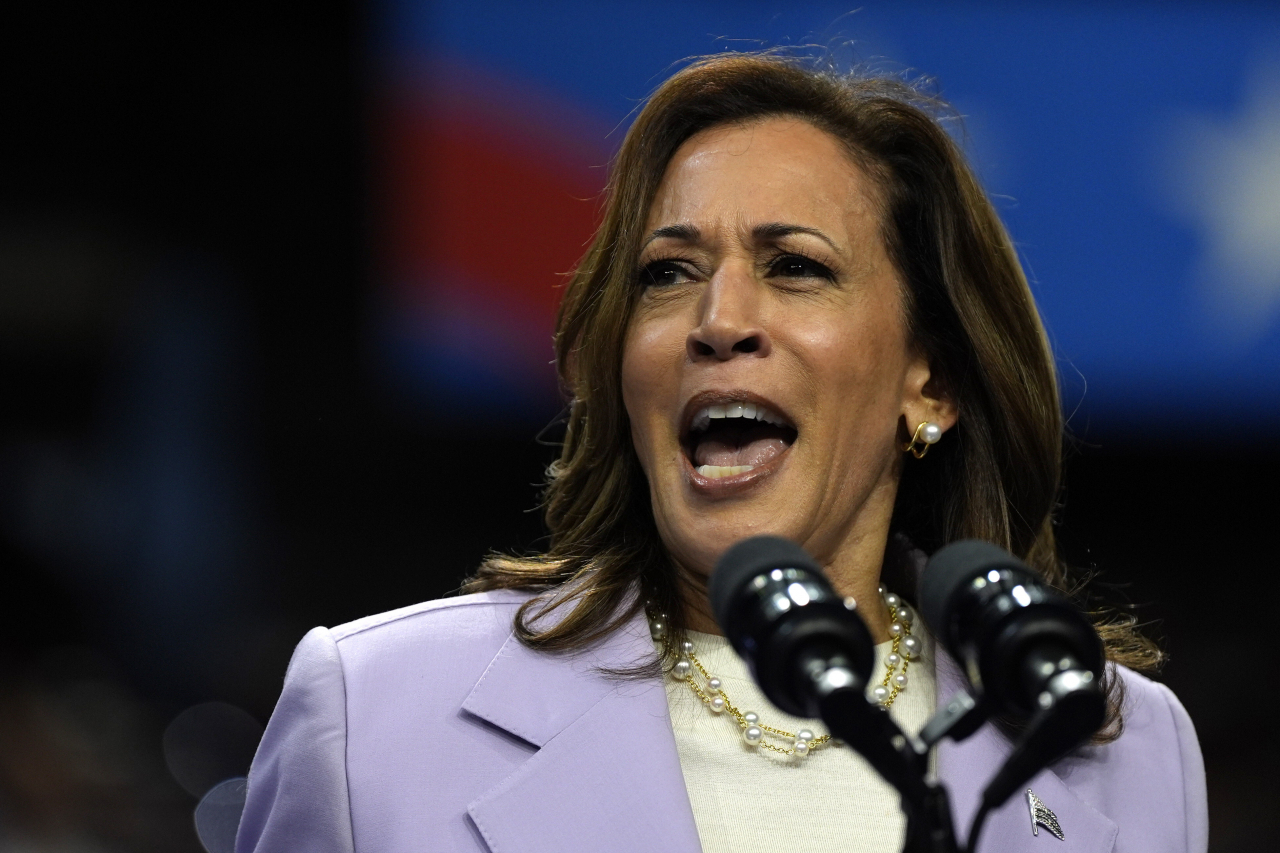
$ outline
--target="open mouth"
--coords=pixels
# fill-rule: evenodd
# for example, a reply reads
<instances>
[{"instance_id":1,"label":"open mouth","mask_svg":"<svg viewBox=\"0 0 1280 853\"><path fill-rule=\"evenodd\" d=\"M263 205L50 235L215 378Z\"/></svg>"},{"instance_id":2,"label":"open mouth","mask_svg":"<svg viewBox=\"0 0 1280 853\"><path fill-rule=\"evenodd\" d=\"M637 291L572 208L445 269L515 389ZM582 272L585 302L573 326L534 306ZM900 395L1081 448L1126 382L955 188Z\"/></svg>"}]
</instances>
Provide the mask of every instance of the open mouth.
<instances>
[{"instance_id":1,"label":"open mouth","mask_svg":"<svg viewBox=\"0 0 1280 853\"><path fill-rule=\"evenodd\" d=\"M699 475L708 479L720 479L747 473L776 459L796 440L797 430L782 414L756 401L730 401L700 406L690 419L682 441L687 456Z\"/></svg>"}]
</instances>

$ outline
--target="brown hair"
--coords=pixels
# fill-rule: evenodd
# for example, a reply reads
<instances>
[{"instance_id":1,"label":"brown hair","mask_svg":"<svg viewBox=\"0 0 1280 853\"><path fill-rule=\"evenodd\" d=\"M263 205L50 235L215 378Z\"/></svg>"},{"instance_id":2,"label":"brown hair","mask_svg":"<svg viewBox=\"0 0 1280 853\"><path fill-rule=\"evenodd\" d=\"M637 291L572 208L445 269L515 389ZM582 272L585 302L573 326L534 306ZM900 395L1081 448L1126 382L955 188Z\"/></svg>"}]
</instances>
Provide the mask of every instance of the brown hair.
<instances>
[{"instance_id":1,"label":"brown hair","mask_svg":"<svg viewBox=\"0 0 1280 853\"><path fill-rule=\"evenodd\" d=\"M581 649L629 620L647 597L678 632L684 623L680 577L662 547L652 516L646 480L632 446L620 386L623 341L637 296L636 265L646 216L669 161L685 141L707 127L780 115L802 118L839 139L882 190L884 240L903 280L911 334L960 412L959 424L924 460L904 466L892 526L926 551L960 538L980 538L1008 548L1059 589L1076 594L1055 544L1051 515L1059 492L1063 426L1053 360L1039 316L1010 239L960 151L935 117L947 115L942 102L899 80L837 72L798 58L773 54L722 54L693 63L660 85L640 112L612 166L601 226L564 292L555 337L558 369L572 400L561 457L549 467L545 504L551 544L545 554L529 557L489 556L464 589L518 588L538 592L519 610L514 629L524 644L544 650ZM1159 650L1136 633L1132 619L1094 614L1109 659L1141 670L1159 664ZM1110 679L1111 712L1105 738L1119 734L1120 680ZM535 617L561 607L568 612L544 624Z\"/></svg>"}]
</instances>

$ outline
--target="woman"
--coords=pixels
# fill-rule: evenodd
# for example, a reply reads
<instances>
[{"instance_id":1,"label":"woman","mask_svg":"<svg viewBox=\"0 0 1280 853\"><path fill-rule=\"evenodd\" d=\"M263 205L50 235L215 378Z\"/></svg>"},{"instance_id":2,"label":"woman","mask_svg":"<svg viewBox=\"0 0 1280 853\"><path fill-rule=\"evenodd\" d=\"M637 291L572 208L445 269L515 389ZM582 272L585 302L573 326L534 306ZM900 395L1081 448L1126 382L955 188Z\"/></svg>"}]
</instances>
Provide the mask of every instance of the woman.
<instances>
[{"instance_id":1,"label":"woman","mask_svg":"<svg viewBox=\"0 0 1280 853\"><path fill-rule=\"evenodd\" d=\"M810 70L795 60L766 55L724 55L696 63L662 85L638 116L613 167L602 226L565 292L556 337L559 370L573 402L561 458L550 467L546 511L552 546L538 558L489 558L464 595L309 633L299 646L251 774L239 850L465 850L898 850L903 834L896 798L855 754L764 704L708 617L705 581L720 552L743 537L765 532L786 536L815 555L841 594L852 595L877 641L883 676L873 697L914 730L962 684L955 665L933 645L898 593L910 593L921 552L971 536L1001 544L1065 588L1049 516L1058 492L1062 425L1051 357L1029 290L1003 228L953 143L931 116L937 105L901 83ZM981 850L1204 850L1207 840L1203 772L1191 722L1170 692L1123 666L1150 667L1159 655L1124 622L1098 623L1111 663L1109 721L1092 743L1031 780L1036 800L1010 801L987 821ZM981 788L1010 750L1007 735L990 725L960 745L944 745L935 760L964 832Z\"/></svg>"}]
</instances>

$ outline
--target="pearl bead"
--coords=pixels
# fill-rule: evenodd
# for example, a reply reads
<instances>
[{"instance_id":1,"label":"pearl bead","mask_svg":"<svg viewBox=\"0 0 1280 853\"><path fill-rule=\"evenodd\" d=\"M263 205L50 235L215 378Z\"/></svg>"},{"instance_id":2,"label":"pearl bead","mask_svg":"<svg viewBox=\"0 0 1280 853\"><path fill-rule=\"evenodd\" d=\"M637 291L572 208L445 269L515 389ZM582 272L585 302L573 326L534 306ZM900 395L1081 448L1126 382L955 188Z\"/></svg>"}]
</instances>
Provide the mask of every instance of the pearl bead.
<instances>
[{"instance_id":1,"label":"pearl bead","mask_svg":"<svg viewBox=\"0 0 1280 853\"><path fill-rule=\"evenodd\" d=\"M805 729L801 729L796 735L796 740L812 741L815 739L815 735L811 730Z\"/></svg>"},{"instance_id":2,"label":"pearl bead","mask_svg":"<svg viewBox=\"0 0 1280 853\"><path fill-rule=\"evenodd\" d=\"M651 619L649 625L652 639L657 640L663 639L667 633L667 627L664 621L657 619Z\"/></svg>"},{"instance_id":3,"label":"pearl bead","mask_svg":"<svg viewBox=\"0 0 1280 853\"><path fill-rule=\"evenodd\" d=\"M885 664L887 668L895 669L902 663L902 657L897 653L891 653L885 658Z\"/></svg>"},{"instance_id":4,"label":"pearl bead","mask_svg":"<svg viewBox=\"0 0 1280 853\"><path fill-rule=\"evenodd\" d=\"M810 749L810 744L808 740L800 739L796 739L793 744L794 754L798 757L803 757L807 755Z\"/></svg>"},{"instance_id":5,"label":"pearl bead","mask_svg":"<svg viewBox=\"0 0 1280 853\"><path fill-rule=\"evenodd\" d=\"M913 621L914 615L910 609L904 605L899 607L897 610L896 615L897 620L905 624L911 624Z\"/></svg>"},{"instance_id":6,"label":"pearl bead","mask_svg":"<svg viewBox=\"0 0 1280 853\"><path fill-rule=\"evenodd\" d=\"M719 693L722 687L722 682L720 678L713 676L708 679L708 689L712 694Z\"/></svg>"},{"instance_id":7,"label":"pearl bead","mask_svg":"<svg viewBox=\"0 0 1280 853\"><path fill-rule=\"evenodd\" d=\"M892 683L900 690L905 688L908 680L906 674L900 673L892 677Z\"/></svg>"},{"instance_id":8,"label":"pearl bead","mask_svg":"<svg viewBox=\"0 0 1280 853\"><path fill-rule=\"evenodd\" d=\"M893 622L889 628L889 634L893 637L898 637L902 635L905 626L898 622Z\"/></svg>"},{"instance_id":9,"label":"pearl bead","mask_svg":"<svg viewBox=\"0 0 1280 853\"><path fill-rule=\"evenodd\" d=\"M900 646L903 652L908 659L914 659L919 656L922 649L921 641L917 638L913 636L909 636L902 639Z\"/></svg>"},{"instance_id":10,"label":"pearl bead","mask_svg":"<svg viewBox=\"0 0 1280 853\"><path fill-rule=\"evenodd\" d=\"M681 646L682 651L687 655L692 653L694 650L694 645L691 641L686 639L682 641Z\"/></svg>"},{"instance_id":11,"label":"pearl bead","mask_svg":"<svg viewBox=\"0 0 1280 853\"><path fill-rule=\"evenodd\" d=\"M687 658L679 658L672 668L672 674L676 679L683 680L688 678L692 669L692 664Z\"/></svg>"},{"instance_id":12,"label":"pearl bead","mask_svg":"<svg viewBox=\"0 0 1280 853\"><path fill-rule=\"evenodd\" d=\"M759 721L759 717L757 713L752 711L749 711L743 714L744 721L750 726L756 725Z\"/></svg>"},{"instance_id":13,"label":"pearl bead","mask_svg":"<svg viewBox=\"0 0 1280 853\"><path fill-rule=\"evenodd\" d=\"M896 608L900 603L900 599L895 593L886 593L884 596L884 600L887 606Z\"/></svg>"},{"instance_id":14,"label":"pearl bead","mask_svg":"<svg viewBox=\"0 0 1280 853\"><path fill-rule=\"evenodd\" d=\"M879 704L884 704L889 698L891 694L891 690L887 687L883 685L877 685L872 692L873 701Z\"/></svg>"},{"instance_id":15,"label":"pearl bead","mask_svg":"<svg viewBox=\"0 0 1280 853\"><path fill-rule=\"evenodd\" d=\"M720 695L712 696L709 706L714 713L719 714L725 710L726 704L724 697Z\"/></svg>"},{"instance_id":16,"label":"pearl bead","mask_svg":"<svg viewBox=\"0 0 1280 853\"><path fill-rule=\"evenodd\" d=\"M931 445L937 443L940 439L942 435L942 429L938 424L931 422L927 422L922 431L921 437L924 442Z\"/></svg>"},{"instance_id":17,"label":"pearl bead","mask_svg":"<svg viewBox=\"0 0 1280 853\"><path fill-rule=\"evenodd\" d=\"M759 726L753 725L748 725L743 731L743 738L746 744L753 747L758 745L761 741L763 737L763 731Z\"/></svg>"}]
</instances>

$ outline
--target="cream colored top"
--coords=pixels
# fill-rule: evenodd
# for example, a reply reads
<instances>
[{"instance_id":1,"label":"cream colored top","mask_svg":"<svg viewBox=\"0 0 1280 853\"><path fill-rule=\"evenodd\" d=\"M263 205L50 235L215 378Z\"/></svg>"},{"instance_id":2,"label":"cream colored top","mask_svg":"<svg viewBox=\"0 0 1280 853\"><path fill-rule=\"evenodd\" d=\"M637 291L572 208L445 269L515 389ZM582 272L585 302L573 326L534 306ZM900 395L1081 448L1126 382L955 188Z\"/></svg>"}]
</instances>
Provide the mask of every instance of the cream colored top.
<instances>
[{"instance_id":1,"label":"cream colored top","mask_svg":"<svg viewBox=\"0 0 1280 853\"><path fill-rule=\"evenodd\" d=\"M727 712L716 714L695 695L686 682L667 677L666 690L677 749L704 853L816 853L833 850L842 853L896 853L902 849L905 827L897 793L862 757L846 746L826 744L800 759L745 745L738 722ZM689 632L695 655L710 675L721 678L723 696L742 712L758 712L760 724L793 733L808 727L817 737L828 733L819 721L798 719L776 709L764 698L743 662L722 636ZM888 711L903 729L917 734L935 710L934 646L917 615L912 633L923 641L923 655L910 663L907 684ZM877 646L872 688L883 679L890 641ZM769 742L788 747L787 742L774 738Z\"/></svg>"}]
</instances>

